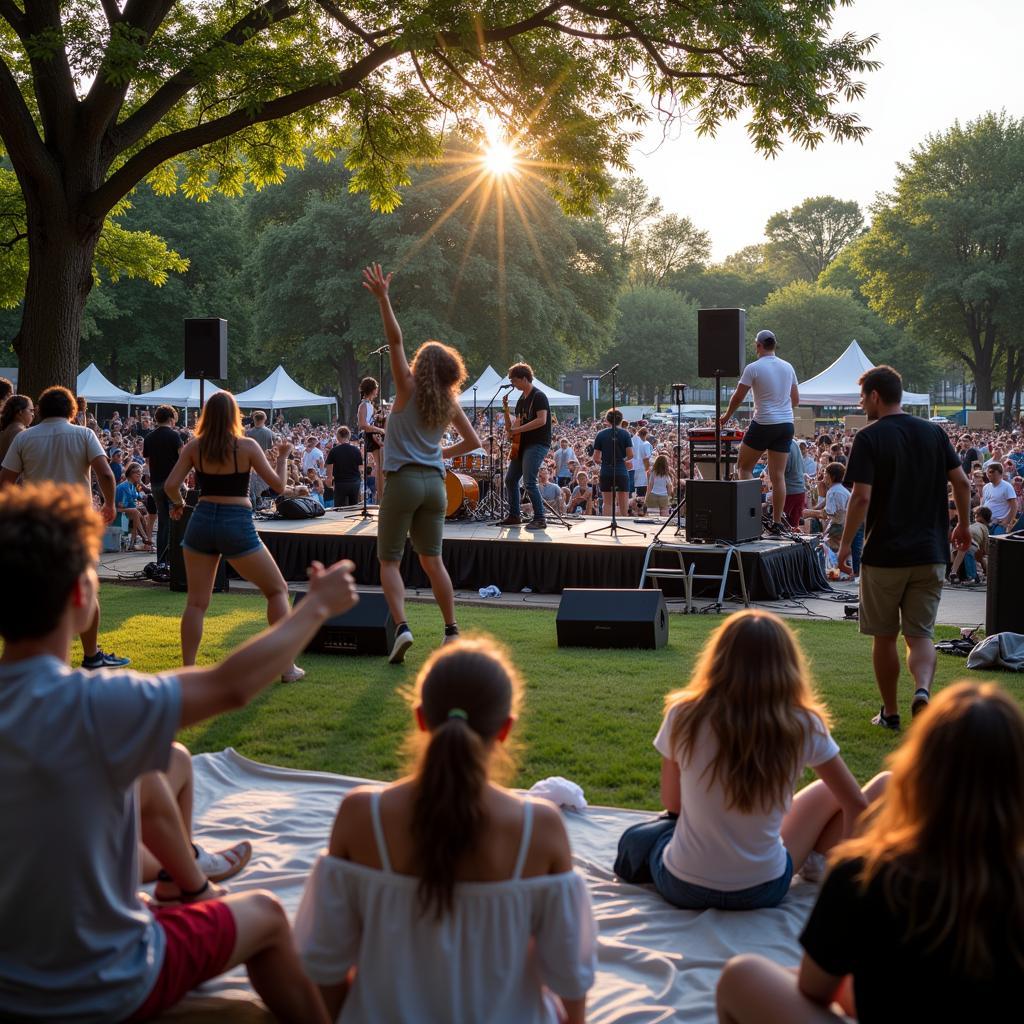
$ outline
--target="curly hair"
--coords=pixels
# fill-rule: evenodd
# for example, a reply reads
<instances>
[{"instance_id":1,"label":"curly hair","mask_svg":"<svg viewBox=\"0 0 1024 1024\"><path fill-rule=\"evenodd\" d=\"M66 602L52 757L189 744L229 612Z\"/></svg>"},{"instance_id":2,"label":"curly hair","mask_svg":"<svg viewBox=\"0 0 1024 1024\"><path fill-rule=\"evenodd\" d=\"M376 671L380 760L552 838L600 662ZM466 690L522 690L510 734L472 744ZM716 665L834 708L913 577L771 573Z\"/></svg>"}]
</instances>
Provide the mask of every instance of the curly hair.
<instances>
[{"instance_id":1,"label":"curly hair","mask_svg":"<svg viewBox=\"0 0 1024 1024\"><path fill-rule=\"evenodd\" d=\"M456 350L437 341L428 340L419 347L414 356L411 369L415 385L415 400L420 419L429 428L442 428L450 422L457 405L458 395L467 377L467 373L462 358Z\"/></svg>"}]
</instances>

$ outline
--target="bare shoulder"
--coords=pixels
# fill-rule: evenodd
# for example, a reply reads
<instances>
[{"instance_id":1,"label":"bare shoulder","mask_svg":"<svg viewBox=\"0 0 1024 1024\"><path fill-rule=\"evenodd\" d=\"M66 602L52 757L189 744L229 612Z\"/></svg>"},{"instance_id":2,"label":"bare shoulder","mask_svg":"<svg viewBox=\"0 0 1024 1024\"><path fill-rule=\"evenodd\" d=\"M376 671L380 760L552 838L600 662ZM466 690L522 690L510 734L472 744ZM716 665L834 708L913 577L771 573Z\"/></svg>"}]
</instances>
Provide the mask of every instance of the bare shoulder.
<instances>
[{"instance_id":1,"label":"bare shoulder","mask_svg":"<svg viewBox=\"0 0 1024 1024\"><path fill-rule=\"evenodd\" d=\"M534 818L533 834L531 840L526 873L532 875L560 873L571 870L572 865L570 844L562 813L556 805L545 799L527 796L523 799L532 805Z\"/></svg>"},{"instance_id":2,"label":"bare shoulder","mask_svg":"<svg viewBox=\"0 0 1024 1024\"><path fill-rule=\"evenodd\" d=\"M351 838L365 833L370 825L370 799L375 787L361 786L352 790L344 796L337 811L329 843L329 853L334 856L348 858L350 854Z\"/></svg>"}]
</instances>

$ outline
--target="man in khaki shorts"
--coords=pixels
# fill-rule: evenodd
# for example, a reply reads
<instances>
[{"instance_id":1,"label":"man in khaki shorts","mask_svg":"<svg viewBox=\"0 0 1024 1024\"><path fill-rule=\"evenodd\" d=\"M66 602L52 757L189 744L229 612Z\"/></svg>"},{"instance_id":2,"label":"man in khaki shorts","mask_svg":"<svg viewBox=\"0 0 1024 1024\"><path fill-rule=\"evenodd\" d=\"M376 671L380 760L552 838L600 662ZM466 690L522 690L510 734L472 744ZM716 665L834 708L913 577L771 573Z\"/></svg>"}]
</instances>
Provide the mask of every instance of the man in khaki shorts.
<instances>
[{"instance_id":1,"label":"man in khaki shorts","mask_svg":"<svg viewBox=\"0 0 1024 1024\"><path fill-rule=\"evenodd\" d=\"M962 549L969 547L969 483L945 432L937 425L902 412L902 379L890 366L878 366L860 377L861 405L870 422L856 434L844 479L853 486L838 554L839 568L852 572L850 545L866 517L866 537L860 577L859 632L873 637L873 666L883 705L872 723L896 731L900 726L897 697L900 663L897 641L901 629L907 646L907 665L916 686L910 710L914 716L928 705L936 660L933 636L947 560L948 507L947 484L951 482L959 520L953 535L953 544Z\"/></svg>"}]
</instances>

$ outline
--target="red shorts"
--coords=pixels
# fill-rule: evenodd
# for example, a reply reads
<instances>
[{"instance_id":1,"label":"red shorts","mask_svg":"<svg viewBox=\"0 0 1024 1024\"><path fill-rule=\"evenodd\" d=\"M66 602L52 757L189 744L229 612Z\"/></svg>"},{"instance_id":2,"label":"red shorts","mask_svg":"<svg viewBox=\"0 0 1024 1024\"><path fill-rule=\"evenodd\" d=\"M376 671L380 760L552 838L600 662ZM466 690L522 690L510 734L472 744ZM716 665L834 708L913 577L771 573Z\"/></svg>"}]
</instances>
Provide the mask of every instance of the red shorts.
<instances>
[{"instance_id":1,"label":"red shorts","mask_svg":"<svg viewBox=\"0 0 1024 1024\"><path fill-rule=\"evenodd\" d=\"M805 492L800 492L793 494L787 494L784 504L784 514L789 525L795 529L799 529L801 522L801 517L805 507L805 501L806 497Z\"/></svg>"},{"instance_id":2,"label":"red shorts","mask_svg":"<svg viewBox=\"0 0 1024 1024\"><path fill-rule=\"evenodd\" d=\"M165 934L165 952L160 974L145 1001L129 1019L129 1024L149 1020L174 1006L190 991L202 983L224 972L235 945L236 937L235 919L229 907L219 899L193 904L163 908L153 908L154 918Z\"/></svg>"}]
</instances>

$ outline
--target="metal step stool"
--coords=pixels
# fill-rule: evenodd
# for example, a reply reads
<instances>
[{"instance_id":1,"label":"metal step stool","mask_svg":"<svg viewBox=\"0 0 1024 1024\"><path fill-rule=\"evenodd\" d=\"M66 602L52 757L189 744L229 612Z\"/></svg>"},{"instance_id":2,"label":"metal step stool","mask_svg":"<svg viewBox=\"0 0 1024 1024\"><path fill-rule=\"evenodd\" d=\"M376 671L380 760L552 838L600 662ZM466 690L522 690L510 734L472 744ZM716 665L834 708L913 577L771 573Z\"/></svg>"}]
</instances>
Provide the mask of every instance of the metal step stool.
<instances>
[{"instance_id":1,"label":"metal step stool","mask_svg":"<svg viewBox=\"0 0 1024 1024\"><path fill-rule=\"evenodd\" d=\"M696 562L691 562L687 570L684 560L684 553L693 551L693 546L656 541L647 548L639 588L644 589L648 579L674 578L683 580L687 613L693 613L693 584L695 580L719 581L718 599L714 607L721 609L730 572L738 573L743 605L748 608L750 604L745 581L745 576L740 551L734 546L704 548L701 553L721 553L723 557L723 566L721 574L696 574ZM675 553L679 563L679 569L671 568L651 567L650 563L653 555L660 550Z\"/></svg>"}]
</instances>

